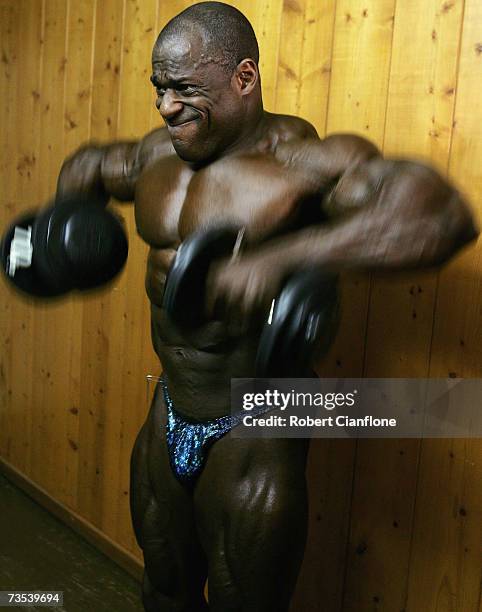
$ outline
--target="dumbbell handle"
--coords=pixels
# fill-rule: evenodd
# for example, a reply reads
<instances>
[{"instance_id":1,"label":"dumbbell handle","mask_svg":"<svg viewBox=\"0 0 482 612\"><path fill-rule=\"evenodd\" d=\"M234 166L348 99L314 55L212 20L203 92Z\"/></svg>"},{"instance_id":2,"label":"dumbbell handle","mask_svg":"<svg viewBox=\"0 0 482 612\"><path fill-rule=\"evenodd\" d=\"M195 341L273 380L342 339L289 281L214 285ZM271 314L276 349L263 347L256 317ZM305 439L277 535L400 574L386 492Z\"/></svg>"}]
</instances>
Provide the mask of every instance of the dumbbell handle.
<instances>
[{"instance_id":1,"label":"dumbbell handle","mask_svg":"<svg viewBox=\"0 0 482 612\"><path fill-rule=\"evenodd\" d=\"M237 237L234 245L230 261L233 262L237 260L242 249L245 234L246 226L242 226L238 231Z\"/></svg>"},{"instance_id":2,"label":"dumbbell handle","mask_svg":"<svg viewBox=\"0 0 482 612\"><path fill-rule=\"evenodd\" d=\"M243 246L246 227L244 226L239 229L230 260L230 262L234 262L238 259ZM272 299L269 315L267 320L267 324L271 325L272 321L273 315L276 299L274 298Z\"/></svg>"}]
</instances>

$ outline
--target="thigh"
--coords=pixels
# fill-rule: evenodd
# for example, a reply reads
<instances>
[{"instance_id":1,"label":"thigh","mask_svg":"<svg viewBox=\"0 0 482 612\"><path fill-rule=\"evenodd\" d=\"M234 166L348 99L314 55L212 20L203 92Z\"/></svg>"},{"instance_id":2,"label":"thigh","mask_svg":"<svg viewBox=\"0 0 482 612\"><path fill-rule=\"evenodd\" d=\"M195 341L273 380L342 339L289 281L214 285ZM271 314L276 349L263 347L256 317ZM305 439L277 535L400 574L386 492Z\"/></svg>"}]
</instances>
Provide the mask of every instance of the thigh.
<instances>
[{"instance_id":1,"label":"thigh","mask_svg":"<svg viewBox=\"0 0 482 612\"><path fill-rule=\"evenodd\" d=\"M206 559L198 539L194 520L192 492L178 482L171 470L165 437L165 407L160 393L153 402L149 415L136 440L131 459L131 487L130 496L132 520L137 540L143 552L145 566L144 595L146 610L179 610L204 609L202 594L207 573Z\"/></svg>"},{"instance_id":2,"label":"thigh","mask_svg":"<svg viewBox=\"0 0 482 612\"><path fill-rule=\"evenodd\" d=\"M235 612L247 611L280 612L287 610L302 560L306 537L307 515L307 495L305 471L308 440L247 440L235 439L228 436L214 443L195 491L195 507L200 537L209 559L209 600L212 611Z\"/></svg>"}]
</instances>

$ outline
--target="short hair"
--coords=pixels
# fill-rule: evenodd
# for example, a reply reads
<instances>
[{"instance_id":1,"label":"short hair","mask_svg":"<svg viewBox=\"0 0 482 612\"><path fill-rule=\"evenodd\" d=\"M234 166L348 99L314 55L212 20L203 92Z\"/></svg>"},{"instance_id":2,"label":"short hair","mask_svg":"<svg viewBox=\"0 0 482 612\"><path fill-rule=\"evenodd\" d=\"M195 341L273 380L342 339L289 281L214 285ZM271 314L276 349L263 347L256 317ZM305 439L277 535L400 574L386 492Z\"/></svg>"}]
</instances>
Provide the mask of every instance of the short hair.
<instances>
[{"instance_id":1,"label":"short hair","mask_svg":"<svg viewBox=\"0 0 482 612\"><path fill-rule=\"evenodd\" d=\"M161 31L157 40L156 45L164 38L170 35L181 35L187 31L192 30L193 26L198 28L203 35L205 47L209 54L229 71L233 71L242 59L251 58L258 64L259 58L259 51L257 39L251 23L239 10L232 6L221 2L207 1L195 4L187 8L170 20Z\"/></svg>"}]
</instances>

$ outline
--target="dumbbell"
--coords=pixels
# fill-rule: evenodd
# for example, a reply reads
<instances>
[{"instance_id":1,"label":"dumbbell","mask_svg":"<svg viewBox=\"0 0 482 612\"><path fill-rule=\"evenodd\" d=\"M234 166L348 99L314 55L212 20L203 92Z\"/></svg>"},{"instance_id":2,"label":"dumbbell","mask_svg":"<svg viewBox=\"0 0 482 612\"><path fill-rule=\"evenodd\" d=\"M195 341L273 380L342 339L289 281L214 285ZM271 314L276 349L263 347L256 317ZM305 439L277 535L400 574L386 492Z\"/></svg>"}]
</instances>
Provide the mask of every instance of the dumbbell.
<instances>
[{"instance_id":1,"label":"dumbbell","mask_svg":"<svg viewBox=\"0 0 482 612\"><path fill-rule=\"evenodd\" d=\"M17 289L34 297L50 298L62 295L74 290L86 290L101 286L114 278L124 266L128 252L128 241L121 222L100 203L90 196L80 194L63 198L43 209L26 213L14 221L4 234L1 244L1 256L2 268L8 281Z\"/></svg>"},{"instance_id":2,"label":"dumbbell","mask_svg":"<svg viewBox=\"0 0 482 612\"><path fill-rule=\"evenodd\" d=\"M287 278L278 297L274 300L262 330L257 352L255 369L257 377L303 377L312 375L311 368L315 359L323 354L330 346L337 328L339 307L336 275L328 274L314 267L301 270ZM163 299L163 308L174 323L181 327L192 328L204 322L203 308L193 308L193 304L205 305L207 275L211 264L216 258L236 255L239 250L242 231L229 227L215 227L191 234L181 245L167 273Z\"/></svg>"}]
</instances>

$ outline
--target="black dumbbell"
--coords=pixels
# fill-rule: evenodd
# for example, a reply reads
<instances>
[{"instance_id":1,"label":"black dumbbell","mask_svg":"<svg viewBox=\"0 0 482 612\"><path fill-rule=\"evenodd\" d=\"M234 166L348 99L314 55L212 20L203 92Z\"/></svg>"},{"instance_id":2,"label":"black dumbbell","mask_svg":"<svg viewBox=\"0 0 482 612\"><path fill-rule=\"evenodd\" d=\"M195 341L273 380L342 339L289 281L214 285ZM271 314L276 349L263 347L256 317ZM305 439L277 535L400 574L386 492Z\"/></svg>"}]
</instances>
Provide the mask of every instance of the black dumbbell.
<instances>
[{"instance_id":1,"label":"black dumbbell","mask_svg":"<svg viewBox=\"0 0 482 612\"><path fill-rule=\"evenodd\" d=\"M72 290L84 290L98 287L112 280L123 269L128 253L128 243L125 231L119 219L103 207L101 203L89 196L76 195L58 200L47 208L24 214L13 222L4 235L1 245L1 261L6 277L15 287L23 292L36 297L53 297L65 294Z\"/></svg>"},{"instance_id":2,"label":"black dumbbell","mask_svg":"<svg viewBox=\"0 0 482 612\"><path fill-rule=\"evenodd\" d=\"M313 367L314 363L325 354L331 345L338 328L339 316L338 279L336 275L328 274L315 268L308 268L299 271L291 276L285 283L279 295L274 302L270 316L263 328L258 346L255 371L258 378L300 378L314 376Z\"/></svg>"},{"instance_id":3,"label":"black dumbbell","mask_svg":"<svg viewBox=\"0 0 482 612\"><path fill-rule=\"evenodd\" d=\"M287 279L262 330L256 358L256 376L261 378L274 377L303 377L312 375L311 367L315 359L328 349L335 334L338 321L338 305L337 276L313 268L301 270ZM238 229L216 227L194 233L182 243L168 272L164 289L163 306L170 318L179 326L193 327L201 324L204 319L204 312L200 305L205 304L207 275L210 265L216 258L230 256L239 246L240 233Z\"/></svg>"}]
</instances>

